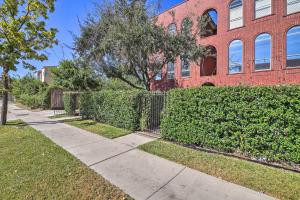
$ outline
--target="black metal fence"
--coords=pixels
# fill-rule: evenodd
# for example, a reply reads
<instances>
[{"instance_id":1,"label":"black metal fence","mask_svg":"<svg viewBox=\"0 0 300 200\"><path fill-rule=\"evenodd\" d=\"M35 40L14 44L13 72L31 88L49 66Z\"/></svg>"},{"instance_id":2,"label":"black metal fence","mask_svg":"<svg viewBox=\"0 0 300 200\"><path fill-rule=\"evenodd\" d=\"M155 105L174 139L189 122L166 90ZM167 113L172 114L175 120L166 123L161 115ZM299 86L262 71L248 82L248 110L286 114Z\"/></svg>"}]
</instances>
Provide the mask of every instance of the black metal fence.
<instances>
[{"instance_id":1,"label":"black metal fence","mask_svg":"<svg viewBox=\"0 0 300 200\"><path fill-rule=\"evenodd\" d=\"M159 134L160 132L160 128L162 116L162 114L164 110L166 105L167 93L163 92L153 92L153 93L142 95L141 104L142 104L141 109L142 109L141 114L142 112L141 121L141 127L143 131L147 131L152 133Z\"/></svg>"}]
</instances>

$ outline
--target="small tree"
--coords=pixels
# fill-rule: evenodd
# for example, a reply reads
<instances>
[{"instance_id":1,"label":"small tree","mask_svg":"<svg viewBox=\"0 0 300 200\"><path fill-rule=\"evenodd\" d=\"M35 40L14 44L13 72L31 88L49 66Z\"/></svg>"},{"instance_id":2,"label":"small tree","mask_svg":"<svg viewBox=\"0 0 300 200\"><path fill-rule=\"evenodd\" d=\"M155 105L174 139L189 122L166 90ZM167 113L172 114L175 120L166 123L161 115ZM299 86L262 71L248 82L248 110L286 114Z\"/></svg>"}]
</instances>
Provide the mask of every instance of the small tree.
<instances>
[{"instance_id":1,"label":"small tree","mask_svg":"<svg viewBox=\"0 0 300 200\"><path fill-rule=\"evenodd\" d=\"M51 73L52 71L54 83L57 86L63 87L65 89L71 91L78 91L95 90L100 88L101 84L101 80L92 69L79 60L73 61L67 60L65 60L61 62L57 68L52 68Z\"/></svg>"},{"instance_id":2,"label":"small tree","mask_svg":"<svg viewBox=\"0 0 300 200\"><path fill-rule=\"evenodd\" d=\"M177 31L177 33L170 33L163 27L157 23L157 19L151 15L147 9L148 1L144 0L115 0L113 4L99 6L97 14L91 18L91 15L81 27L81 35L77 38L75 43L76 49L80 56L97 69L108 77L118 78L135 88L143 88L150 90L151 83L155 78L157 74L161 73L162 68L169 62L173 62L179 56L184 57L192 61L198 61L204 54L204 49L201 45L197 45L197 33L192 34L190 23L184 26L182 31ZM130 80L130 76L138 80L136 84Z\"/></svg>"},{"instance_id":3,"label":"small tree","mask_svg":"<svg viewBox=\"0 0 300 200\"><path fill-rule=\"evenodd\" d=\"M25 68L33 69L35 68L26 61L30 60L38 60L42 61L47 59L47 56L40 51L50 47L57 42L55 38L57 30L52 28L47 30L45 20L48 19L48 13L54 11L54 4L55 0L4 0L0 7L0 53L1 51L0 60L0 65L3 69L3 102L1 116L1 123L2 125L6 124L7 118L8 97L9 81L9 70L17 71L16 64L22 63Z\"/></svg>"}]
</instances>

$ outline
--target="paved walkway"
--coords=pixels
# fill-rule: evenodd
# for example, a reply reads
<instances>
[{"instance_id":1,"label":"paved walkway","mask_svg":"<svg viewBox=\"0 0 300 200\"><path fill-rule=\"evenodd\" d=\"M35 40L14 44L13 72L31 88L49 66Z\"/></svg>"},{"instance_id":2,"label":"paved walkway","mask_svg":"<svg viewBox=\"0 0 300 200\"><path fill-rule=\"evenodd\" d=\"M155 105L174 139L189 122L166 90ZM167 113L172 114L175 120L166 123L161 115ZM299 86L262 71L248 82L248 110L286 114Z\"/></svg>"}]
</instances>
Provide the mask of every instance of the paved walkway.
<instances>
[{"instance_id":1,"label":"paved walkway","mask_svg":"<svg viewBox=\"0 0 300 200\"><path fill-rule=\"evenodd\" d=\"M9 119L21 119L72 154L80 160L112 183L137 200L167 200L171 199L198 200L267 200L272 198L263 194L216 178L200 172L150 154L140 151L136 147L142 144L152 141L153 139L144 136L133 134L123 137L117 139L111 140L57 121L48 119L45 113L39 113L27 111L10 105L10 110Z\"/></svg>"}]
</instances>

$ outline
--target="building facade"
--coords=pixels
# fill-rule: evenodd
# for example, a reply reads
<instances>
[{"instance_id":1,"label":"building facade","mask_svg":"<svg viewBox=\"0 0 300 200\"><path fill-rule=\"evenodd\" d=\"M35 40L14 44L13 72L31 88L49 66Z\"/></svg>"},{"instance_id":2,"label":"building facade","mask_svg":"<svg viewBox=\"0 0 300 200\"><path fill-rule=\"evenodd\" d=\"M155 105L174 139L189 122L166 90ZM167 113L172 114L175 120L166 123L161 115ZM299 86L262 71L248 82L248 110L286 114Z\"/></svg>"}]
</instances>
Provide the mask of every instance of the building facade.
<instances>
[{"instance_id":1,"label":"building facade","mask_svg":"<svg viewBox=\"0 0 300 200\"><path fill-rule=\"evenodd\" d=\"M41 81L44 83L50 84L52 81L51 72L51 68L53 68L53 66L45 66L47 67L43 67L41 70L37 71L36 72L36 77Z\"/></svg>"},{"instance_id":2,"label":"building facade","mask_svg":"<svg viewBox=\"0 0 300 200\"><path fill-rule=\"evenodd\" d=\"M200 64L196 64L184 59L179 58L173 63L169 63L162 71L162 76L152 83L152 90L166 90L175 87L197 87L205 85L225 86L246 85L269 85L300 84L300 0L188 0L162 13L158 17L158 23L164 26L168 31L176 33L181 30L184 20L189 19L193 22L193 26L196 26L198 19L206 19L205 26L199 35L198 42L212 52L210 56L205 57Z\"/></svg>"}]
</instances>

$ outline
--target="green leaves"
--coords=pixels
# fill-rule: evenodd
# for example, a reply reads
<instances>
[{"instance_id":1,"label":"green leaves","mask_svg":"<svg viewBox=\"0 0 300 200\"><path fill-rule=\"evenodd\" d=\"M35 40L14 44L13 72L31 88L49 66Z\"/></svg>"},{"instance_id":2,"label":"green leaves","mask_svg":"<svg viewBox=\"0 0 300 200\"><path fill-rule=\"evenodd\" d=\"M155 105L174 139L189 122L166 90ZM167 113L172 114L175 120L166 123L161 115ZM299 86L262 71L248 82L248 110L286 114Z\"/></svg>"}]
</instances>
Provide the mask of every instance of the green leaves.
<instances>
[{"instance_id":1,"label":"green leaves","mask_svg":"<svg viewBox=\"0 0 300 200\"><path fill-rule=\"evenodd\" d=\"M84 118L95 119L100 122L107 123L116 127L123 128L130 130L136 130L139 125L139 118L138 101L139 91L100 91L102 92L86 93L81 94L80 101L80 110L81 114Z\"/></svg>"},{"instance_id":2,"label":"green leaves","mask_svg":"<svg viewBox=\"0 0 300 200\"><path fill-rule=\"evenodd\" d=\"M162 123L162 134L164 138L181 142L188 144L193 144L208 148L230 152L240 152L245 155L255 157L259 159L266 159L270 161L278 161L300 163L300 114L299 110L300 102L300 87L296 86L279 86L277 87L222 87L220 88L204 87L196 89L177 89L169 92L167 106Z\"/></svg>"},{"instance_id":3,"label":"green leaves","mask_svg":"<svg viewBox=\"0 0 300 200\"><path fill-rule=\"evenodd\" d=\"M0 47L1 53L0 62L0 66L4 68L9 68L9 70L16 70L15 64L22 62L25 68L35 68L26 62L29 60L46 60L47 56L40 51L50 47L51 48L53 44L57 44L55 37L57 30L52 28L46 30L46 25L45 21L48 17L49 12L54 12L54 4L55 0L30 0L26 1L22 0L5 0L0 6Z\"/></svg>"},{"instance_id":4,"label":"green leaves","mask_svg":"<svg viewBox=\"0 0 300 200\"><path fill-rule=\"evenodd\" d=\"M78 60L75 61L65 60L61 62L57 68L53 68L51 71L53 75L53 80L55 85L62 87L66 90L71 91L79 91L96 90L100 88L101 88L101 79L97 76L95 72L83 63Z\"/></svg>"},{"instance_id":5,"label":"green leaves","mask_svg":"<svg viewBox=\"0 0 300 200\"><path fill-rule=\"evenodd\" d=\"M138 89L145 88L149 91L151 83L162 70L168 62L172 62L178 57L184 55L193 61L199 61L199 58L204 54L202 46L197 44L196 34L191 34L192 20L186 20L183 31L176 34L169 34L164 27L156 23L156 19L152 17L146 7L151 1L139 0L134 1L126 0L115 0L112 4L106 5L100 5L99 11L94 18L89 17L81 27L81 35L76 40L76 48L80 56L84 57L88 63L94 64L99 71L104 73L108 77L117 78ZM136 77L137 83L127 77Z\"/></svg>"}]
</instances>

